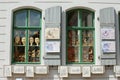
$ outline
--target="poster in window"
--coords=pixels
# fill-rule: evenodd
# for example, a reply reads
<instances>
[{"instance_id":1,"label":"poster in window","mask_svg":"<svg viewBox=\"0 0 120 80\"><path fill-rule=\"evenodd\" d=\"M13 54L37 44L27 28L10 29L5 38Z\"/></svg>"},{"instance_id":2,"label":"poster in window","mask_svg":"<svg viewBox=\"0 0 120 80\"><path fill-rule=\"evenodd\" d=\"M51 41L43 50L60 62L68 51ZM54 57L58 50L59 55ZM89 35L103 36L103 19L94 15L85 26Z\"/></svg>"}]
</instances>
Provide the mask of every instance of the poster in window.
<instances>
[{"instance_id":1,"label":"poster in window","mask_svg":"<svg viewBox=\"0 0 120 80\"><path fill-rule=\"evenodd\" d=\"M34 67L32 66L27 66L26 69L26 77L34 77Z\"/></svg>"},{"instance_id":2,"label":"poster in window","mask_svg":"<svg viewBox=\"0 0 120 80\"><path fill-rule=\"evenodd\" d=\"M66 66L61 66L59 67L60 71L59 69L60 75L60 77L68 77L68 67Z\"/></svg>"},{"instance_id":3,"label":"poster in window","mask_svg":"<svg viewBox=\"0 0 120 80\"><path fill-rule=\"evenodd\" d=\"M4 67L4 76L7 77L11 77L12 75L12 66L7 65L5 66Z\"/></svg>"},{"instance_id":4,"label":"poster in window","mask_svg":"<svg viewBox=\"0 0 120 80\"><path fill-rule=\"evenodd\" d=\"M46 28L45 31L45 35L46 39L60 39L60 28Z\"/></svg>"},{"instance_id":5,"label":"poster in window","mask_svg":"<svg viewBox=\"0 0 120 80\"><path fill-rule=\"evenodd\" d=\"M50 53L55 52L60 52L60 41L46 41L46 45L45 48L46 52Z\"/></svg>"},{"instance_id":6,"label":"poster in window","mask_svg":"<svg viewBox=\"0 0 120 80\"><path fill-rule=\"evenodd\" d=\"M38 74L47 74L48 72L48 66L36 66L35 69L35 73Z\"/></svg>"},{"instance_id":7,"label":"poster in window","mask_svg":"<svg viewBox=\"0 0 120 80\"><path fill-rule=\"evenodd\" d=\"M116 52L115 41L102 41L102 50L104 53L111 52Z\"/></svg>"},{"instance_id":8,"label":"poster in window","mask_svg":"<svg viewBox=\"0 0 120 80\"><path fill-rule=\"evenodd\" d=\"M113 28L102 28L101 31L101 38L104 39L115 39L115 29Z\"/></svg>"},{"instance_id":9,"label":"poster in window","mask_svg":"<svg viewBox=\"0 0 120 80\"><path fill-rule=\"evenodd\" d=\"M82 77L91 77L91 73L90 66L86 66L82 67Z\"/></svg>"},{"instance_id":10,"label":"poster in window","mask_svg":"<svg viewBox=\"0 0 120 80\"><path fill-rule=\"evenodd\" d=\"M24 66L14 66L13 69L13 73L18 74L24 74Z\"/></svg>"}]
</instances>

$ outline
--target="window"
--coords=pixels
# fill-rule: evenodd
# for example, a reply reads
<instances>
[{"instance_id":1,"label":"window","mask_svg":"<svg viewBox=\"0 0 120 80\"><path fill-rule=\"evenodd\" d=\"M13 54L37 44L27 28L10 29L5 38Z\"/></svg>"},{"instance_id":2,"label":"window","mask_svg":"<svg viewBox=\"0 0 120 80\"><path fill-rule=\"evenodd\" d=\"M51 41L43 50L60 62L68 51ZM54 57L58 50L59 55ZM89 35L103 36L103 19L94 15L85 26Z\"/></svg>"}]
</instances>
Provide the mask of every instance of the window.
<instances>
[{"instance_id":1,"label":"window","mask_svg":"<svg viewBox=\"0 0 120 80\"><path fill-rule=\"evenodd\" d=\"M15 11L13 14L13 43L12 58L12 63L40 63L40 43L41 39L40 41L41 37L40 39L41 31L41 12L37 11L38 10L29 9L25 9L23 10Z\"/></svg>"},{"instance_id":2,"label":"window","mask_svg":"<svg viewBox=\"0 0 120 80\"><path fill-rule=\"evenodd\" d=\"M66 45L67 49L66 47L67 56L65 57L67 57L67 61L68 65L70 63L94 63L94 26L93 22L94 18L94 13L91 11L82 9L78 9L76 10L72 10L67 12L67 21L66 34L67 36L66 41Z\"/></svg>"}]
</instances>

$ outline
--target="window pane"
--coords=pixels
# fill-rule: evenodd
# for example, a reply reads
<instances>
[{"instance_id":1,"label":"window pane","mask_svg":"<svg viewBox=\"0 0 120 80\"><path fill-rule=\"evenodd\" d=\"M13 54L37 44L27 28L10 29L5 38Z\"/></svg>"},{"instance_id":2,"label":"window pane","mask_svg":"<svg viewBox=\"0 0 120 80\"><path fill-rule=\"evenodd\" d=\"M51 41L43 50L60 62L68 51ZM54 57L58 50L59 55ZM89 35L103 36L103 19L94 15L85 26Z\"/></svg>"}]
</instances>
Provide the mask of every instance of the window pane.
<instances>
[{"instance_id":1,"label":"window pane","mask_svg":"<svg viewBox=\"0 0 120 80\"><path fill-rule=\"evenodd\" d=\"M93 61L94 56L93 58L94 51L94 45L93 41L94 43L93 35L93 31L91 30L83 30L82 33L82 59L83 57L82 61L85 62L93 62Z\"/></svg>"},{"instance_id":2,"label":"window pane","mask_svg":"<svg viewBox=\"0 0 120 80\"><path fill-rule=\"evenodd\" d=\"M93 58L94 58L93 54L94 50L93 52L93 47L91 46L85 46L81 49L83 50L83 55L82 53L83 57L83 60L81 61L86 62L93 62Z\"/></svg>"},{"instance_id":3,"label":"window pane","mask_svg":"<svg viewBox=\"0 0 120 80\"><path fill-rule=\"evenodd\" d=\"M92 20L93 22L92 13L87 11L86 11L82 11L82 27L92 27L93 25Z\"/></svg>"},{"instance_id":4,"label":"window pane","mask_svg":"<svg viewBox=\"0 0 120 80\"><path fill-rule=\"evenodd\" d=\"M28 54L29 58L28 59L29 62L39 62L40 60L40 38L39 34L40 36L40 31L36 30L29 30L29 47Z\"/></svg>"},{"instance_id":5,"label":"window pane","mask_svg":"<svg viewBox=\"0 0 120 80\"><path fill-rule=\"evenodd\" d=\"M77 11L72 11L67 14L68 15L67 18L68 22L67 25L70 26L78 26L78 11L76 10Z\"/></svg>"},{"instance_id":6,"label":"window pane","mask_svg":"<svg viewBox=\"0 0 120 80\"><path fill-rule=\"evenodd\" d=\"M20 11L15 14L15 20L14 18L15 25L13 25L19 27L22 26L26 26L26 21L27 15L27 11L23 10L24 11Z\"/></svg>"},{"instance_id":7,"label":"window pane","mask_svg":"<svg viewBox=\"0 0 120 80\"><path fill-rule=\"evenodd\" d=\"M91 30L83 30L82 33L82 39L83 43L82 41L83 45L84 46L93 46L94 39L93 38L93 31Z\"/></svg>"},{"instance_id":8,"label":"window pane","mask_svg":"<svg viewBox=\"0 0 120 80\"><path fill-rule=\"evenodd\" d=\"M30 10L30 24L29 22L30 26L40 26L40 12L32 10Z\"/></svg>"},{"instance_id":9,"label":"window pane","mask_svg":"<svg viewBox=\"0 0 120 80\"><path fill-rule=\"evenodd\" d=\"M68 46L68 50L67 48L68 52L67 50L68 54L68 62L79 62L79 58L80 48L80 42L79 38L80 36L80 32L76 30L77 31L73 30L69 30L68 33L68 42L67 40L68 44L67 42Z\"/></svg>"},{"instance_id":10,"label":"window pane","mask_svg":"<svg viewBox=\"0 0 120 80\"><path fill-rule=\"evenodd\" d=\"M14 61L17 62L25 62L25 51L26 43L25 30L15 30L14 33L15 34L14 37L14 56L13 54L14 58Z\"/></svg>"}]
</instances>

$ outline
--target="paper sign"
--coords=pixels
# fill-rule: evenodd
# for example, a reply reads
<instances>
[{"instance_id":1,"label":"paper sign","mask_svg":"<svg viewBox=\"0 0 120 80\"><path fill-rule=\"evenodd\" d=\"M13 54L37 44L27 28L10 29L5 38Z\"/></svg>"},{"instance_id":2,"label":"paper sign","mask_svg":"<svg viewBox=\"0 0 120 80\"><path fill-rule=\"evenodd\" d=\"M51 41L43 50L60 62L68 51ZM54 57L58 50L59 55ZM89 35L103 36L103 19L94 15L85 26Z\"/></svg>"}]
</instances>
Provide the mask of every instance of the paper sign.
<instances>
[{"instance_id":1,"label":"paper sign","mask_svg":"<svg viewBox=\"0 0 120 80\"><path fill-rule=\"evenodd\" d=\"M72 74L81 74L81 67L79 66L69 66L68 70L69 68L69 73Z\"/></svg>"},{"instance_id":2,"label":"paper sign","mask_svg":"<svg viewBox=\"0 0 120 80\"><path fill-rule=\"evenodd\" d=\"M12 67L8 65L9 66L4 66L4 76L7 77L11 77L12 75Z\"/></svg>"},{"instance_id":3,"label":"paper sign","mask_svg":"<svg viewBox=\"0 0 120 80\"><path fill-rule=\"evenodd\" d=\"M46 66L36 66L35 69L35 73L38 74L47 74L48 72L48 67Z\"/></svg>"},{"instance_id":4,"label":"paper sign","mask_svg":"<svg viewBox=\"0 0 120 80\"><path fill-rule=\"evenodd\" d=\"M26 77L34 77L34 67L32 66L27 66L26 69Z\"/></svg>"},{"instance_id":5,"label":"paper sign","mask_svg":"<svg viewBox=\"0 0 120 80\"><path fill-rule=\"evenodd\" d=\"M91 72L94 74L103 74L104 72L104 66L92 66Z\"/></svg>"},{"instance_id":6,"label":"paper sign","mask_svg":"<svg viewBox=\"0 0 120 80\"><path fill-rule=\"evenodd\" d=\"M46 28L45 31L45 35L46 39L60 39L60 28Z\"/></svg>"},{"instance_id":7,"label":"paper sign","mask_svg":"<svg viewBox=\"0 0 120 80\"><path fill-rule=\"evenodd\" d=\"M115 41L102 41L102 51L105 52L116 52Z\"/></svg>"},{"instance_id":8,"label":"paper sign","mask_svg":"<svg viewBox=\"0 0 120 80\"><path fill-rule=\"evenodd\" d=\"M60 77L68 77L68 70L67 66L61 66L59 67L60 71L59 69L60 73Z\"/></svg>"},{"instance_id":9,"label":"paper sign","mask_svg":"<svg viewBox=\"0 0 120 80\"><path fill-rule=\"evenodd\" d=\"M24 72L24 66L14 66L13 71L13 73L20 74L24 74L25 70Z\"/></svg>"},{"instance_id":10,"label":"paper sign","mask_svg":"<svg viewBox=\"0 0 120 80\"><path fill-rule=\"evenodd\" d=\"M86 66L82 67L82 77L91 77L91 75L90 66Z\"/></svg>"},{"instance_id":11,"label":"paper sign","mask_svg":"<svg viewBox=\"0 0 120 80\"><path fill-rule=\"evenodd\" d=\"M17 78L14 80L23 80L23 78Z\"/></svg>"},{"instance_id":12,"label":"paper sign","mask_svg":"<svg viewBox=\"0 0 120 80\"><path fill-rule=\"evenodd\" d=\"M120 75L120 66L115 66L115 73L119 73Z\"/></svg>"},{"instance_id":13,"label":"paper sign","mask_svg":"<svg viewBox=\"0 0 120 80\"><path fill-rule=\"evenodd\" d=\"M102 28L101 31L101 38L104 39L115 39L115 29L113 28Z\"/></svg>"},{"instance_id":14,"label":"paper sign","mask_svg":"<svg viewBox=\"0 0 120 80\"><path fill-rule=\"evenodd\" d=\"M46 41L46 47L45 45L46 52L60 52L60 41Z\"/></svg>"}]
</instances>

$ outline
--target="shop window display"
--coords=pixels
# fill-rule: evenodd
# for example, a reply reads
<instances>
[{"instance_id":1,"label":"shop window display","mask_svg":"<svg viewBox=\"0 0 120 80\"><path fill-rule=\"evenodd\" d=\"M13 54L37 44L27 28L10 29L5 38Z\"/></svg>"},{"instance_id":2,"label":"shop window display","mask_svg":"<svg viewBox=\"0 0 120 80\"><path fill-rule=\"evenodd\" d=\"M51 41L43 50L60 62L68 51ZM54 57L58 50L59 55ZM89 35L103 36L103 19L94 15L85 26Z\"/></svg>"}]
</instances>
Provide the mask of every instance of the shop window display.
<instances>
[{"instance_id":1,"label":"shop window display","mask_svg":"<svg viewBox=\"0 0 120 80\"><path fill-rule=\"evenodd\" d=\"M67 46L66 50L67 48L66 52L67 50L67 63L94 63L94 24L93 26L94 13L88 10L81 9L77 9L77 10L68 11L67 14L67 25L66 29L67 35L66 42L67 40L66 48Z\"/></svg>"},{"instance_id":2,"label":"shop window display","mask_svg":"<svg viewBox=\"0 0 120 80\"><path fill-rule=\"evenodd\" d=\"M40 37L41 27L40 23L41 19L41 12L35 10L29 9L25 9L27 10L21 10L14 12L14 17L13 32L14 30L13 35L14 39L13 40L14 47L13 48L13 52L12 57L13 55L12 62L15 63L31 63L40 62ZM32 20L29 19L33 18L34 19L34 23Z\"/></svg>"}]
</instances>

